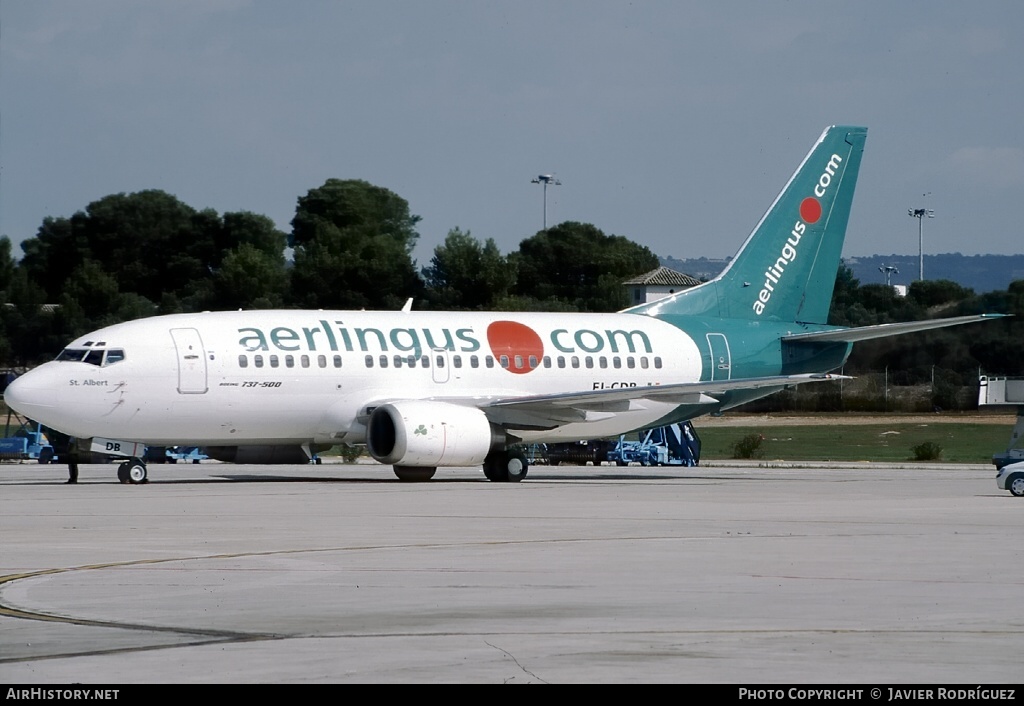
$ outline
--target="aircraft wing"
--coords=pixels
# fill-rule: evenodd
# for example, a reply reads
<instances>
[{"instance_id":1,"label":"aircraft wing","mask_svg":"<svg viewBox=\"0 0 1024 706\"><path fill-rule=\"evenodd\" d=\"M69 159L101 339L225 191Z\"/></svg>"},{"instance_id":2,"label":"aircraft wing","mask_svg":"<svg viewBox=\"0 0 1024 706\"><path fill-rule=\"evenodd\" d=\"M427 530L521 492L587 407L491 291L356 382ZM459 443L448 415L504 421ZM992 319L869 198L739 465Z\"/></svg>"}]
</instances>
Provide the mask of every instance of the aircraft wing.
<instances>
[{"instance_id":1,"label":"aircraft wing","mask_svg":"<svg viewBox=\"0 0 1024 706\"><path fill-rule=\"evenodd\" d=\"M782 337L784 342L854 342L903 334L1000 318L1009 315L1001 314L982 314L940 319L909 322L891 323L860 327L794 334Z\"/></svg>"},{"instance_id":2,"label":"aircraft wing","mask_svg":"<svg viewBox=\"0 0 1024 706\"><path fill-rule=\"evenodd\" d=\"M801 374L793 375L668 384L642 387L627 387L578 392L559 393L495 400L480 406L488 418L495 423L516 428L549 428L572 422L597 421L621 412L643 409L646 401L674 404L716 404L720 400L716 397L729 390L777 388L810 382L831 381L850 378L846 376L830 374Z\"/></svg>"}]
</instances>

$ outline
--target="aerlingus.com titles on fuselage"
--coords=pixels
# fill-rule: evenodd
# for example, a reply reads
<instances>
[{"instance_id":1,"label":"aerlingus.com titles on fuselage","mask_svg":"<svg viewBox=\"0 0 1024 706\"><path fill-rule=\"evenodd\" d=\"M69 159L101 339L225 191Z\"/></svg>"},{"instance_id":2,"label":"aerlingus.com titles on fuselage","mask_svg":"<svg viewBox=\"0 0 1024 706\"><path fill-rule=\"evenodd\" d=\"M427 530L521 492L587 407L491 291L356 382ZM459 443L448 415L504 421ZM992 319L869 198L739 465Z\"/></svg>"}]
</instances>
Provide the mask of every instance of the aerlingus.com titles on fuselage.
<instances>
[{"instance_id":1,"label":"aerlingus.com titles on fuselage","mask_svg":"<svg viewBox=\"0 0 1024 706\"><path fill-rule=\"evenodd\" d=\"M474 328L356 327L349 328L340 320L331 325L325 320L318 320L317 325L298 328L280 326L271 328L243 327L237 329L240 336L238 343L246 352L269 351L296 352L300 351L319 352L386 352L391 350L421 355L424 351L441 350L471 353L482 350L481 338ZM547 334L548 343L554 351L565 353L653 353L649 335L641 329L619 329L557 328ZM546 346L540 335L525 324L509 321L493 321L487 326L486 339L492 352L521 351L542 353Z\"/></svg>"}]
</instances>

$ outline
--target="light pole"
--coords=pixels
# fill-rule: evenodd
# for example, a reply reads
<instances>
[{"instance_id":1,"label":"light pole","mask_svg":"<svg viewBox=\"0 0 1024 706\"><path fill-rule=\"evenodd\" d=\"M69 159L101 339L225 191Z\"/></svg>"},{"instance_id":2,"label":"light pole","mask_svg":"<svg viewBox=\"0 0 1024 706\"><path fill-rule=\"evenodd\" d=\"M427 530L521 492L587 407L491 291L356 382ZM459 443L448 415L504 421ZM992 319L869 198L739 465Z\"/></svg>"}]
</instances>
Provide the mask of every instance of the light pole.
<instances>
[{"instance_id":1,"label":"light pole","mask_svg":"<svg viewBox=\"0 0 1024 706\"><path fill-rule=\"evenodd\" d=\"M908 209L909 216L918 218L919 222L919 279L923 281L923 220L925 217L930 218L934 218L934 210L930 209L918 208L920 209Z\"/></svg>"},{"instance_id":2,"label":"light pole","mask_svg":"<svg viewBox=\"0 0 1024 706\"><path fill-rule=\"evenodd\" d=\"M891 286L891 275L894 273L899 275L899 271L896 266L888 265L878 267L880 272L883 272L885 276L885 281L887 286Z\"/></svg>"},{"instance_id":3,"label":"light pole","mask_svg":"<svg viewBox=\"0 0 1024 706\"><path fill-rule=\"evenodd\" d=\"M543 227L546 231L546 193L548 185L561 185L561 182L552 175L548 174L544 175L540 175L530 182L543 184Z\"/></svg>"}]
</instances>

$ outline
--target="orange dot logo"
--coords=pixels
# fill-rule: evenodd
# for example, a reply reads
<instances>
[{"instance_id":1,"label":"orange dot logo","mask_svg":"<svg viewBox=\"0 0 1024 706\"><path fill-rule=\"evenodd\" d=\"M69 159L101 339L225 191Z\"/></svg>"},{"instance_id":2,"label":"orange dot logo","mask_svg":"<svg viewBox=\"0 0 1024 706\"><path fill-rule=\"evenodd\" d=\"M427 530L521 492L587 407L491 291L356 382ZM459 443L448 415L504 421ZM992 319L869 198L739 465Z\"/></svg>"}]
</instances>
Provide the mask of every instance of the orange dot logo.
<instances>
[{"instance_id":1,"label":"orange dot logo","mask_svg":"<svg viewBox=\"0 0 1024 706\"><path fill-rule=\"evenodd\" d=\"M543 356L544 348L541 338L534 330L520 323L511 321L494 321L487 327L487 338L490 350L504 368L515 374L526 374L536 367Z\"/></svg>"},{"instance_id":2,"label":"orange dot logo","mask_svg":"<svg viewBox=\"0 0 1024 706\"><path fill-rule=\"evenodd\" d=\"M802 202L799 209L802 220L809 224L816 223L820 218L822 214L822 208L818 200L812 197L807 197Z\"/></svg>"}]
</instances>

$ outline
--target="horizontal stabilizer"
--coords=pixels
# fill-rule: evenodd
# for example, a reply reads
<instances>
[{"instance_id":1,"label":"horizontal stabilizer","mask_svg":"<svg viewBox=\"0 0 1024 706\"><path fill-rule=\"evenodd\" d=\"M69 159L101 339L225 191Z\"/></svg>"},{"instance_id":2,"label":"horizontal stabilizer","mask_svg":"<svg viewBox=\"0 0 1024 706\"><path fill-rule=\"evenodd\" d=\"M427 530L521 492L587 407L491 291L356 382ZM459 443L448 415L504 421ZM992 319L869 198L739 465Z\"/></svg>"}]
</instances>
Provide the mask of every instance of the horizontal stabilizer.
<instances>
[{"instance_id":1,"label":"horizontal stabilizer","mask_svg":"<svg viewBox=\"0 0 1024 706\"><path fill-rule=\"evenodd\" d=\"M927 330L960 325L1001 318L1009 315L1003 314L982 314L941 319L909 322L891 323L853 328L847 328L824 331L794 334L782 337L783 341L791 343L810 342L843 342L852 343L865 340L888 337Z\"/></svg>"}]
</instances>

